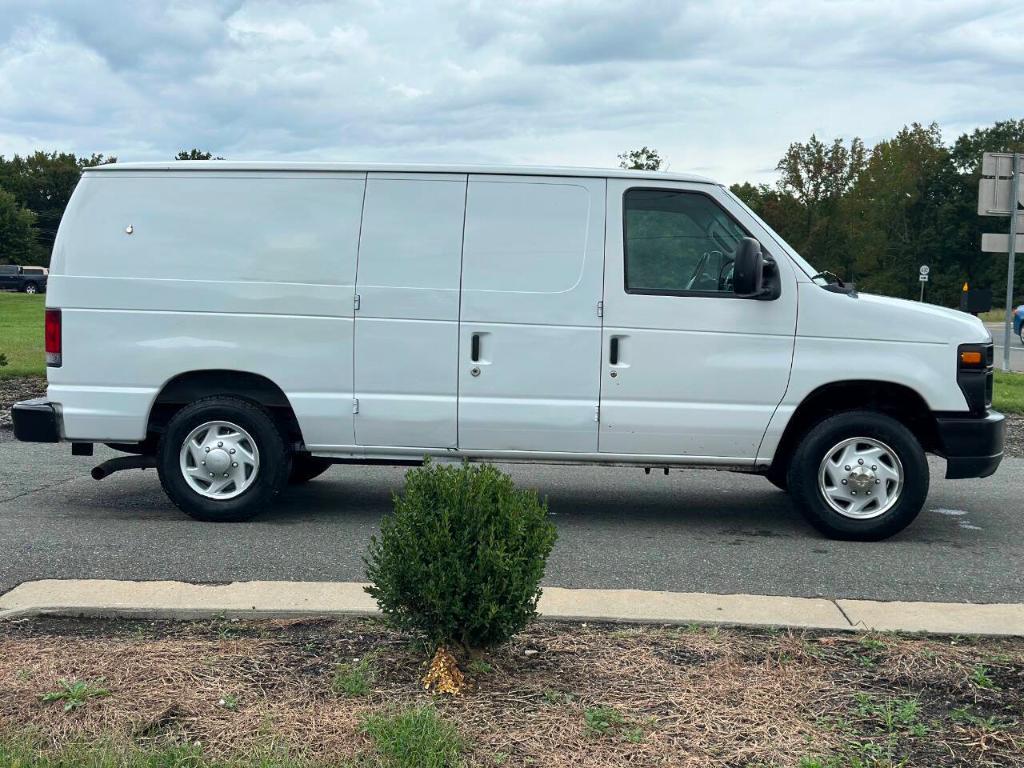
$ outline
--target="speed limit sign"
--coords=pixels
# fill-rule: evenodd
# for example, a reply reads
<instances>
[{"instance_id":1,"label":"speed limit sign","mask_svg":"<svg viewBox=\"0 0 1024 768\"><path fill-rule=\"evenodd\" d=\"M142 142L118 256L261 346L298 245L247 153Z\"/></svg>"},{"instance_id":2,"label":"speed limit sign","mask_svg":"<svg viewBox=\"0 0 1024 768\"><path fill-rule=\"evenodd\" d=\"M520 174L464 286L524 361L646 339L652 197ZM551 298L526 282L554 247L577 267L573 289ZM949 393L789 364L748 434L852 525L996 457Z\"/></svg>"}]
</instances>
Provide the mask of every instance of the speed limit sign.
<instances>
[{"instance_id":1,"label":"speed limit sign","mask_svg":"<svg viewBox=\"0 0 1024 768\"><path fill-rule=\"evenodd\" d=\"M919 272L919 278L920 282L926 282L929 280L930 268L928 265L921 265Z\"/></svg>"}]
</instances>

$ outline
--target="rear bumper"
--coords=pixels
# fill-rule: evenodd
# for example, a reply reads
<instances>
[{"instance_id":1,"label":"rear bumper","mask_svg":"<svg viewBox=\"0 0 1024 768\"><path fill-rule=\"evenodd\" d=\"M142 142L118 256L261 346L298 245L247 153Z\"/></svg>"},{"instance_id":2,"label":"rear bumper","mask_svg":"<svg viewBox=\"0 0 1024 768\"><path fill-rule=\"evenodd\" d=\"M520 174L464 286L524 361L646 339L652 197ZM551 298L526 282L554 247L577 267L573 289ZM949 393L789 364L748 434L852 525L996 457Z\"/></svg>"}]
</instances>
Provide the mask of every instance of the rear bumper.
<instances>
[{"instance_id":1,"label":"rear bumper","mask_svg":"<svg viewBox=\"0 0 1024 768\"><path fill-rule=\"evenodd\" d=\"M24 442L32 442L55 443L61 441L60 422L58 414L52 403L42 398L18 402L14 404L11 411L15 438Z\"/></svg>"},{"instance_id":2,"label":"rear bumper","mask_svg":"<svg viewBox=\"0 0 1024 768\"><path fill-rule=\"evenodd\" d=\"M947 459L946 479L955 479L988 477L995 472L1003 457L1005 430L1005 419L1003 414L989 410L985 416L968 416L940 415L936 418L941 448L939 453Z\"/></svg>"}]
</instances>

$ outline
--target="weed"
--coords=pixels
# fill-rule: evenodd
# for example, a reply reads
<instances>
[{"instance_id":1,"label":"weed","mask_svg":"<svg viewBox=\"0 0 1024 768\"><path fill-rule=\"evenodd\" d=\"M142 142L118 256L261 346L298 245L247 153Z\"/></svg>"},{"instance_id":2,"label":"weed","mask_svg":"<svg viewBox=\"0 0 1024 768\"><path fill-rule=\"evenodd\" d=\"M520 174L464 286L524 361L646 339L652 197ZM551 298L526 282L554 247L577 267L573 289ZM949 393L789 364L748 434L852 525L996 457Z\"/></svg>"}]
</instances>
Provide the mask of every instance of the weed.
<instances>
[{"instance_id":1,"label":"weed","mask_svg":"<svg viewBox=\"0 0 1024 768\"><path fill-rule=\"evenodd\" d=\"M363 721L362 729L373 741L382 766L389 768L452 768L463 764L462 755L465 749L465 743L455 726L441 718L432 706L369 716Z\"/></svg>"},{"instance_id":2,"label":"weed","mask_svg":"<svg viewBox=\"0 0 1024 768\"><path fill-rule=\"evenodd\" d=\"M611 731L621 727L624 723L624 719L621 713L613 707L599 706L600 707L589 708L584 711L584 719L587 731L594 734L601 735L605 735Z\"/></svg>"},{"instance_id":3,"label":"weed","mask_svg":"<svg viewBox=\"0 0 1024 768\"><path fill-rule=\"evenodd\" d=\"M85 705L89 698L104 697L111 695L109 690L95 686L87 682L79 681L72 682L61 678L58 682L59 690L46 693L41 696L41 700L45 703L56 702L64 702L64 712L70 712ZM100 678L96 683L102 683L104 679Z\"/></svg>"},{"instance_id":4,"label":"weed","mask_svg":"<svg viewBox=\"0 0 1024 768\"><path fill-rule=\"evenodd\" d=\"M985 665L976 665L972 671L970 679L977 687L990 690L998 690L998 688L990 677L989 670Z\"/></svg>"},{"instance_id":5,"label":"weed","mask_svg":"<svg viewBox=\"0 0 1024 768\"><path fill-rule=\"evenodd\" d=\"M237 697L231 694L226 695L218 701L218 705L230 711L236 711L239 703Z\"/></svg>"},{"instance_id":6,"label":"weed","mask_svg":"<svg viewBox=\"0 0 1024 768\"><path fill-rule=\"evenodd\" d=\"M568 705L574 702L576 698L572 693L551 689L544 689L543 694L545 703L551 706L562 705Z\"/></svg>"},{"instance_id":7,"label":"weed","mask_svg":"<svg viewBox=\"0 0 1024 768\"><path fill-rule=\"evenodd\" d=\"M342 663L337 665L331 683L332 690L337 694L355 697L367 695L370 691L374 680L376 676L371 657L367 656L349 663Z\"/></svg>"},{"instance_id":8,"label":"weed","mask_svg":"<svg viewBox=\"0 0 1024 768\"><path fill-rule=\"evenodd\" d=\"M492 665L481 659L471 659L466 666L467 670L474 675L479 676L491 674L494 671Z\"/></svg>"}]
</instances>

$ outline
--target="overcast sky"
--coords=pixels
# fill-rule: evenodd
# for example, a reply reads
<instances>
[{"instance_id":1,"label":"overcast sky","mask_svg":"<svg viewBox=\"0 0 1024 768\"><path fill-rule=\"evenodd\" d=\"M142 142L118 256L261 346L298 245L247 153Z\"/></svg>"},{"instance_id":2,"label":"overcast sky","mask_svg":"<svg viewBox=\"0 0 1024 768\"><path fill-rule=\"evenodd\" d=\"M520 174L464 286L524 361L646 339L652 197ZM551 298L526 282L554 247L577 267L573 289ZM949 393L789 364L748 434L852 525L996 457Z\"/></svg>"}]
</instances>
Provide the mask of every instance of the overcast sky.
<instances>
[{"instance_id":1,"label":"overcast sky","mask_svg":"<svg viewBox=\"0 0 1024 768\"><path fill-rule=\"evenodd\" d=\"M1024 17L1019 0L894 1L684 0L585 0L578 2L495 2L403 0L314 2L247 0L196 2L91 0L0 0L0 155L45 148L114 154L122 160L169 159L179 149L197 146L232 159L303 159L615 166L617 152L644 144L658 148L676 170L708 174L727 182L774 179L773 167L790 142L809 137L862 136L868 143L890 136L906 123L939 121L948 139L968 129L1024 114Z\"/></svg>"}]
</instances>

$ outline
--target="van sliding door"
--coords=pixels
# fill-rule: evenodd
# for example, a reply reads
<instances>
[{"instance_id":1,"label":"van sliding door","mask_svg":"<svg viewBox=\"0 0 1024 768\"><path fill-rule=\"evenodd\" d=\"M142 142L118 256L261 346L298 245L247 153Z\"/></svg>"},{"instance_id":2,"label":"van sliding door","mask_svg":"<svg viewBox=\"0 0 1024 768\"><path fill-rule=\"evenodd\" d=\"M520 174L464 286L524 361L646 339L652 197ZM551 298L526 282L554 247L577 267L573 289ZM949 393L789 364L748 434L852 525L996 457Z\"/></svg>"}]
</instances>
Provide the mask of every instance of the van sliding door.
<instances>
[{"instance_id":1,"label":"van sliding door","mask_svg":"<svg viewBox=\"0 0 1024 768\"><path fill-rule=\"evenodd\" d=\"M596 453L598 426L597 418L601 325L598 309L602 288L605 179L482 175L470 177L467 195L462 283L459 365L459 449L470 452L507 451Z\"/></svg>"},{"instance_id":2,"label":"van sliding door","mask_svg":"<svg viewBox=\"0 0 1024 768\"><path fill-rule=\"evenodd\" d=\"M354 355L355 401L355 436L357 445L453 448L457 445L457 396L459 289L467 176L455 174L368 174L357 267Z\"/></svg>"}]
</instances>

